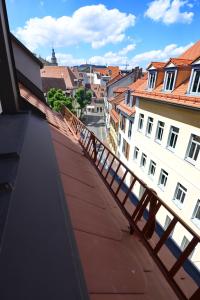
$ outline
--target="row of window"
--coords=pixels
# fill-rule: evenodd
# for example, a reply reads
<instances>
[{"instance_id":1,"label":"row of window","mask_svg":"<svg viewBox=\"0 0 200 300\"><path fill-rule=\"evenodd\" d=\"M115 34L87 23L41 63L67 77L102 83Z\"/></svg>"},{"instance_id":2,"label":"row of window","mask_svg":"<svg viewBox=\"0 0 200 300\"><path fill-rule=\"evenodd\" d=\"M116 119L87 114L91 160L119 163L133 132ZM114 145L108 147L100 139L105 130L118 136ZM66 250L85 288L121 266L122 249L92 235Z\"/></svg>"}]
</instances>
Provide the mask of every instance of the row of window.
<instances>
[{"instance_id":1,"label":"row of window","mask_svg":"<svg viewBox=\"0 0 200 300\"><path fill-rule=\"evenodd\" d=\"M200 150L200 136L199 136L192 134L190 139L188 145L185 158L189 161L194 164L197 160ZM179 132L179 128L175 127L176 126L171 126L170 129L167 144L167 148L173 151L174 151L175 148L177 143ZM163 136L164 131L165 123L161 121L158 121L157 126L156 132L155 139L156 142L161 143ZM149 138L150 137L152 133L153 125L154 121L152 117L148 117L146 130L146 134ZM144 125L144 114L140 114L139 117L138 126L138 130L142 132Z\"/></svg>"},{"instance_id":2,"label":"row of window","mask_svg":"<svg viewBox=\"0 0 200 300\"><path fill-rule=\"evenodd\" d=\"M177 183L173 199L174 203L181 209L186 196L187 190L181 183ZM158 183L158 185L163 191L167 183L168 175L168 173L163 169L161 169L159 178ZM194 211L192 218L195 224L199 227L200 227L200 200L198 200L197 204ZM153 179L156 171L156 169L157 163L152 160L150 160L148 171L148 175L149 175L151 179ZM147 155L144 153L142 153L140 161L140 166L143 170L146 166L147 160ZM133 157L134 160L138 160L139 152L139 148L135 146Z\"/></svg>"},{"instance_id":3,"label":"row of window","mask_svg":"<svg viewBox=\"0 0 200 300\"><path fill-rule=\"evenodd\" d=\"M174 90L176 78L177 76L177 70L173 69L170 69L165 72L165 74L163 88L164 91L169 91L170 93L173 89ZM196 68L194 68L191 73L189 92L189 93L194 94L200 94L200 70ZM148 89L150 89L151 90L155 88L156 80L157 76L157 72L154 70L150 70L148 76Z\"/></svg>"}]
</instances>

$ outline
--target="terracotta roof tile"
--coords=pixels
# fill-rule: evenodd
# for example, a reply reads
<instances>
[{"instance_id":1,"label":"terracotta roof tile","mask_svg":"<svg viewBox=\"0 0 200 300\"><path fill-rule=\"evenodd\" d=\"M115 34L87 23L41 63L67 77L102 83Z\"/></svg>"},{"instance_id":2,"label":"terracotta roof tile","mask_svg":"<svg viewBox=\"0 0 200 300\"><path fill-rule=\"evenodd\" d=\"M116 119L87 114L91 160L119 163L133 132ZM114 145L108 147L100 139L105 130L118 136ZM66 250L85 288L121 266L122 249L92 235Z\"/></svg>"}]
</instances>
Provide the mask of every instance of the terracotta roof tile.
<instances>
[{"instance_id":1,"label":"terracotta roof tile","mask_svg":"<svg viewBox=\"0 0 200 300\"><path fill-rule=\"evenodd\" d=\"M128 87L117 87L113 89L113 92L116 93L122 93L126 91L127 89L128 91Z\"/></svg>"},{"instance_id":2,"label":"terracotta roof tile","mask_svg":"<svg viewBox=\"0 0 200 300\"><path fill-rule=\"evenodd\" d=\"M190 65L192 62L193 61L189 59L175 58L170 58L170 60L165 64L165 68L168 64L172 63L177 66L179 66Z\"/></svg>"},{"instance_id":3,"label":"terracotta roof tile","mask_svg":"<svg viewBox=\"0 0 200 300\"><path fill-rule=\"evenodd\" d=\"M72 71L69 67L59 66L44 66L44 67L41 71L41 77L59 78L63 78L67 89L73 89L77 87L77 84L76 79L77 79Z\"/></svg>"},{"instance_id":4,"label":"terracotta roof tile","mask_svg":"<svg viewBox=\"0 0 200 300\"><path fill-rule=\"evenodd\" d=\"M119 121L119 114L113 109L111 109L110 114L111 119L112 118L115 123L118 123Z\"/></svg>"},{"instance_id":5,"label":"terracotta roof tile","mask_svg":"<svg viewBox=\"0 0 200 300\"><path fill-rule=\"evenodd\" d=\"M130 107L123 102L125 101L121 101L119 105L117 107L118 109L125 113L129 116L133 115L136 111L135 106L134 107Z\"/></svg>"},{"instance_id":6,"label":"terracotta roof tile","mask_svg":"<svg viewBox=\"0 0 200 300\"><path fill-rule=\"evenodd\" d=\"M114 77L114 78L109 81L107 86L108 86L116 82L122 78L124 76L120 74Z\"/></svg>"},{"instance_id":7,"label":"terracotta roof tile","mask_svg":"<svg viewBox=\"0 0 200 300\"><path fill-rule=\"evenodd\" d=\"M121 101L124 100L125 93L126 92L122 93L113 98L112 97L109 101L109 103L113 104L117 104Z\"/></svg>"},{"instance_id":8,"label":"terracotta roof tile","mask_svg":"<svg viewBox=\"0 0 200 300\"><path fill-rule=\"evenodd\" d=\"M188 59L193 60L193 61L199 57L200 53L200 40L198 41L191 47L187 50L181 55L180 54L179 58L184 59Z\"/></svg>"},{"instance_id":9,"label":"terracotta roof tile","mask_svg":"<svg viewBox=\"0 0 200 300\"><path fill-rule=\"evenodd\" d=\"M157 69L163 68L164 67L166 63L164 62L151 62L147 68L147 70L152 66Z\"/></svg>"}]
</instances>

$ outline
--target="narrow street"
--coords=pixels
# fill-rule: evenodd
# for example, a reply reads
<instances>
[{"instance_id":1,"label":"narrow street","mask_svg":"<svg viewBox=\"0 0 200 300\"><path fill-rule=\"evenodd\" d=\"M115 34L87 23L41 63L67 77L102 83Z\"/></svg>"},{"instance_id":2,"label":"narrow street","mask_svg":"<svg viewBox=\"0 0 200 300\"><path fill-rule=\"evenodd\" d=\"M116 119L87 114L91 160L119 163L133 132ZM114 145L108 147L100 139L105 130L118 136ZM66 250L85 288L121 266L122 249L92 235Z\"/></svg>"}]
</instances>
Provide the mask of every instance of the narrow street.
<instances>
[{"instance_id":1,"label":"narrow street","mask_svg":"<svg viewBox=\"0 0 200 300\"><path fill-rule=\"evenodd\" d=\"M85 115L85 118L84 123L90 130L94 132L94 133L101 141L105 141L106 137L106 133L104 117L102 113L87 113L87 115Z\"/></svg>"}]
</instances>

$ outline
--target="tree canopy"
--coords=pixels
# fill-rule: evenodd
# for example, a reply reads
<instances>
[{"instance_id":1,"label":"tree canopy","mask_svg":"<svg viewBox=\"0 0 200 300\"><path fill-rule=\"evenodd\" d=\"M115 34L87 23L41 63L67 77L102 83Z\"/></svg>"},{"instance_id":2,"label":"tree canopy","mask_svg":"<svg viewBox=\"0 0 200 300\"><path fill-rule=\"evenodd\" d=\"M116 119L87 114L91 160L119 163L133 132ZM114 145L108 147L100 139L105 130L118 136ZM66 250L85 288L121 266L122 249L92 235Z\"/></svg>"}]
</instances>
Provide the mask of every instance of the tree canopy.
<instances>
[{"instance_id":1,"label":"tree canopy","mask_svg":"<svg viewBox=\"0 0 200 300\"><path fill-rule=\"evenodd\" d=\"M78 89L75 95L75 97L78 103L81 110L82 113L82 111L86 106L87 105L90 103L91 103L92 96L92 92L90 90L86 90L86 89L82 87Z\"/></svg>"},{"instance_id":2,"label":"tree canopy","mask_svg":"<svg viewBox=\"0 0 200 300\"><path fill-rule=\"evenodd\" d=\"M72 105L72 98L70 97L66 97L64 93L61 89L57 89L53 88L51 89L50 89L47 95L47 99L48 103L52 108L54 110L58 112L60 112L63 105L67 107L68 109L72 110L73 106Z\"/></svg>"}]
</instances>

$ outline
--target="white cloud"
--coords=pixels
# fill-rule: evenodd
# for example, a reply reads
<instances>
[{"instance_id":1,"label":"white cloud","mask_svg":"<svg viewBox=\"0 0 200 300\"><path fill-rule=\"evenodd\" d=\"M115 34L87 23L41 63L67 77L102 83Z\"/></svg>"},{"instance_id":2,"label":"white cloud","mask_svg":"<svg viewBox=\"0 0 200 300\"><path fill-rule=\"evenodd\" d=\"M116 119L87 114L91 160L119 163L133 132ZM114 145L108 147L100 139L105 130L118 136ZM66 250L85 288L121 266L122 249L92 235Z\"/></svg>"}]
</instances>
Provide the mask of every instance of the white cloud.
<instances>
[{"instance_id":1,"label":"white cloud","mask_svg":"<svg viewBox=\"0 0 200 300\"><path fill-rule=\"evenodd\" d=\"M145 15L155 21L161 21L166 24L171 24L179 22L182 23L191 23L193 18L194 14L193 12L189 12L187 11L181 12L181 8L185 7L185 9L193 7L190 5L193 5L186 0L153 0L149 5L149 7L145 13Z\"/></svg>"},{"instance_id":2,"label":"white cloud","mask_svg":"<svg viewBox=\"0 0 200 300\"><path fill-rule=\"evenodd\" d=\"M107 9L104 5L100 4L98 5L94 5L82 7L75 11L72 16L63 16L56 19L51 16L47 16L42 18L32 18L27 21L24 27L18 28L15 32L16 36L25 43L28 48L35 50L42 46L50 46L53 42L55 47L65 47L71 45L76 45L82 42L88 43L94 48L98 48L110 43L112 44L120 42L124 39L126 30L130 27L135 25L135 16L132 14L128 14L121 12L117 9Z\"/></svg>"},{"instance_id":3,"label":"white cloud","mask_svg":"<svg viewBox=\"0 0 200 300\"><path fill-rule=\"evenodd\" d=\"M73 66L82 64L86 63L86 60L83 58L77 58L73 57L73 55L72 54L56 53L56 57L59 65L69 66ZM49 56L46 58L49 62L51 60L51 56Z\"/></svg>"},{"instance_id":4,"label":"white cloud","mask_svg":"<svg viewBox=\"0 0 200 300\"><path fill-rule=\"evenodd\" d=\"M126 55L130 52L134 50L136 46L136 44L130 44L128 45L117 53L119 53L119 55Z\"/></svg>"},{"instance_id":5,"label":"white cloud","mask_svg":"<svg viewBox=\"0 0 200 300\"><path fill-rule=\"evenodd\" d=\"M166 61L170 58L177 57L179 56L190 47L194 44L192 43L191 43L184 46L179 46L179 47L175 44L170 44L165 47L162 49L157 50L153 50L146 52L141 53L136 55L130 60L130 64L133 66L139 65L144 66L148 66L146 65L153 61Z\"/></svg>"}]
</instances>

